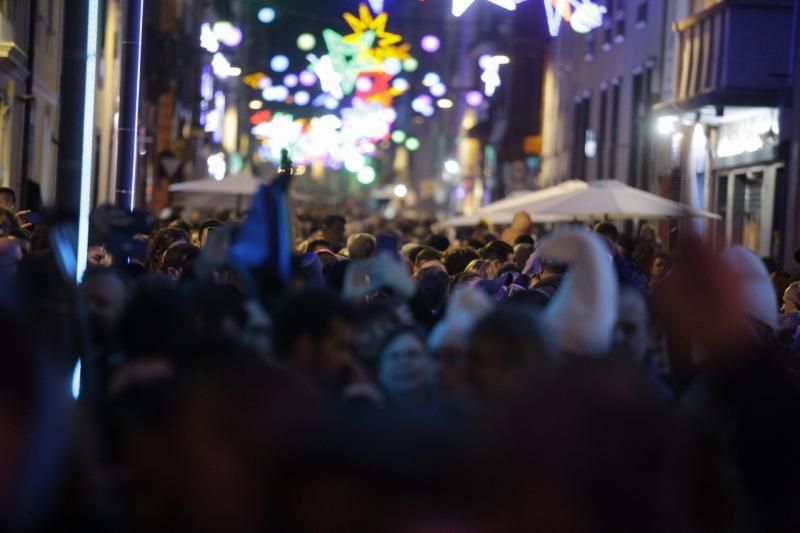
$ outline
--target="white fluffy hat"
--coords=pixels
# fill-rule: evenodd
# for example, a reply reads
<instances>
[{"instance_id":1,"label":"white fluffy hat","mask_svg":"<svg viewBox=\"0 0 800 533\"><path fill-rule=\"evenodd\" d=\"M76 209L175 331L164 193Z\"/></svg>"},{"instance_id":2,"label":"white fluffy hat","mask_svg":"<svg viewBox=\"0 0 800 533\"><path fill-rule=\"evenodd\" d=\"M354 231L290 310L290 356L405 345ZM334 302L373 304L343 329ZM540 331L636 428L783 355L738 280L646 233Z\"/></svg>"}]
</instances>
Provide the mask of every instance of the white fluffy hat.
<instances>
[{"instance_id":1,"label":"white fluffy hat","mask_svg":"<svg viewBox=\"0 0 800 533\"><path fill-rule=\"evenodd\" d=\"M742 246L737 245L728 249L722 254L722 258L735 274L739 282L739 291L746 314L775 329L778 327L778 309L775 290L767 270L761 259L752 251Z\"/></svg>"},{"instance_id":2,"label":"white fluffy hat","mask_svg":"<svg viewBox=\"0 0 800 533\"><path fill-rule=\"evenodd\" d=\"M552 299L544 311L544 319L547 331L551 332L556 346L564 352L578 355L598 357L606 355L611 346L618 313L618 281L608 246L600 237L587 230L570 230L543 242L533 255L561 263L569 264L570 268Z\"/></svg>"}]
</instances>

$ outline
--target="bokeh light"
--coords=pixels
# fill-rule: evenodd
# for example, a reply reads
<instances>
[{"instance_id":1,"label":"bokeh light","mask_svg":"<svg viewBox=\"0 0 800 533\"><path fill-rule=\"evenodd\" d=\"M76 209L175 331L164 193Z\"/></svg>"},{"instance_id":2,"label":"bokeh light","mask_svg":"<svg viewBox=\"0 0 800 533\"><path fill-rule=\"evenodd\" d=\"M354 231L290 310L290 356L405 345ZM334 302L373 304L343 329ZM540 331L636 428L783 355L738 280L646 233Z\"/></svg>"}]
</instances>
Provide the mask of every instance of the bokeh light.
<instances>
[{"instance_id":1,"label":"bokeh light","mask_svg":"<svg viewBox=\"0 0 800 533\"><path fill-rule=\"evenodd\" d=\"M310 51L315 48L316 44L316 39L313 34L308 33L304 33L299 35L297 41L297 47L302 51Z\"/></svg>"},{"instance_id":2,"label":"bokeh light","mask_svg":"<svg viewBox=\"0 0 800 533\"><path fill-rule=\"evenodd\" d=\"M276 19L276 13L274 9L269 7L264 7L259 10L257 16L259 21L265 24L268 24L272 22Z\"/></svg>"},{"instance_id":3,"label":"bokeh light","mask_svg":"<svg viewBox=\"0 0 800 533\"><path fill-rule=\"evenodd\" d=\"M288 57L284 55L277 55L272 58L270 62L270 66L272 70L279 73L284 72L289 68L290 62Z\"/></svg>"},{"instance_id":4,"label":"bokeh light","mask_svg":"<svg viewBox=\"0 0 800 533\"><path fill-rule=\"evenodd\" d=\"M283 82L284 85L290 88L293 88L297 86L299 82L298 76L295 74L289 74L284 77Z\"/></svg>"},{"instance_id":5,"label":"bokeh light","mask_svg":"<svg viewBox=\"0 0 800 533\"><path fill-rule=\"evenodd\" d=\"M404 143L407 137L406 133L404 131L400 130L395 130L391 135L391 139L394 143L400 144Z\"/></svg>"},{"instance_id":6,"label":"bokeh light","mask_svg":"<svg viewBox=\"0 0 800 533\"><path fill-rule=\"evenodd\" d=\"M298 91L294 96L294 100L296 105L303 106L307 105L310 101L310 94L306 91Z\"/></svg>"},{"instance_id":7,"label":"bokeh light","mask_svg":"<svg viewBox=\"0 0 800 533\"><path fill-rule=\"evenodd\" d=\"M405 142L405 147L410 151L415 151L419 149L421 145L420 140L415 137L409 137Z\"/></svg>"},{"instance_id":8,"label":"bokeh light","mask_svg":"<svg viewBox=\"0 0 800 533\"><path fill-rule=\"evenodd\" d=\"M476 90L468 91L465 96L465 100L468 105L472 107L478 107L482 105L484 101L484 96L481 92Z\"/></svg>"},{"instance_id":9,"label":"bokeh light","mask_svg":"<svg viewBox=\"0 0 800 533\"><path fill-rule=\"evenodd\" d=\"M419 63L417 59L413 58L407 58L403 63L403 69L407 72L413 72L417 71L419 67Z\"/></svg>"},{"instance_id":10,"label":"bokeh light","mask_svg":"<svg viewBox=\"0 0 800 533\"><path fill-rule=\"evenodd\" d=\"M312 72L308 70L305 70L300 73L299 78L300 83L304 86L309 87L314 85L317 81L317 76Z\"/></svg>"},{"instance_id":11,"label":"bokeh light","mask_svg":"<svg viewBox=\"0 0 800 533\"><path fill-rule=\"evenodd\" d=\"M425 35L421 40L421 48L425 51L429 53L434 53L438 51L441 47L441 43L439 38L433 35Z\"/></svg>"},{"instance_id":12,"label":"bokeh light","mask_svg":"<svg viewBox=\"0 0 800 533\"><path fill-rule=\"evenodd\" d=\"M374 182L376 178L376 171L370 166L365 166L359 170L357 174L357 179L361 184L368 185Z\"/></svg>"}]
</instances>

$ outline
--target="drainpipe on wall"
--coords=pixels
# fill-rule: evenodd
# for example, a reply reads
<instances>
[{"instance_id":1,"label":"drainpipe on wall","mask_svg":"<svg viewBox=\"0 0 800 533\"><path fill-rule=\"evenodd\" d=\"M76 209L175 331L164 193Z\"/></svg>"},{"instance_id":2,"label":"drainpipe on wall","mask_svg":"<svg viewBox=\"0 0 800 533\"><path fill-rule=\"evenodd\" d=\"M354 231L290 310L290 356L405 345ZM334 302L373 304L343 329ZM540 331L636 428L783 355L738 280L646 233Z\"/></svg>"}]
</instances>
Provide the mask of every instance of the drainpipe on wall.
<instances>
[{"instance_id":1,"label":"drainpipe on wall","mask_svg":"<svg viewBox=\"0 0 800 533\"><path fill-rule=\"evenodd\" d=\"M38 0L29 0L29 22L27 52L28 58L27 67L29 73L26 82L26 93L22 97L24 108L23 130L20 175L19 207L23 209L38 209L41 198L31 198L30 173L31 151L33 146L31 118L33 113L34 101L33 89L34 79L36 33L38 14ZM40 176L40 181L47 178Z\"/></svg>"}]
</instances>

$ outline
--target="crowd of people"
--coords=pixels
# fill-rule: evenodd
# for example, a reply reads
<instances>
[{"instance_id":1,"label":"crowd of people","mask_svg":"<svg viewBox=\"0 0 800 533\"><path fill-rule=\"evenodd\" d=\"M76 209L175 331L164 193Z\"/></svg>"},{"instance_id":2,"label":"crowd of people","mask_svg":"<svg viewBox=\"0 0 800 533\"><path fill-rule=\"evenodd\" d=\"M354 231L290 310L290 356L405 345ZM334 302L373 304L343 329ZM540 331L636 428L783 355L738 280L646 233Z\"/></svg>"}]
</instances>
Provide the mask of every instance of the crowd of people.
<instances>
[{"instance_id":1,"label":"crowd of people","mask_svg":"<svg viewBox=\"0 0 800 533\"><path fill-rule=\"evenodd\" d=\"M347 218L338 213L295 220L288 277L265 263L246 268L230 258L244 228L238 221L168 219L130 236L128 248L118 246L119 235L95 222L90 235L87 272L78 286L64 276L52 228L17 211L13 190L0 190L0 329L3 338L0 407L0 525L3 530L215 531L799 531L800 520L794 508L800 493L800 364L800 280L740 246L715 251L691 234L681 235L677 248L668 251L646 223L632 236L610 222L542 231L522 213L502 232L483 222L463 234L448 232L432 222Z\"/></svg>"}]
</instances>

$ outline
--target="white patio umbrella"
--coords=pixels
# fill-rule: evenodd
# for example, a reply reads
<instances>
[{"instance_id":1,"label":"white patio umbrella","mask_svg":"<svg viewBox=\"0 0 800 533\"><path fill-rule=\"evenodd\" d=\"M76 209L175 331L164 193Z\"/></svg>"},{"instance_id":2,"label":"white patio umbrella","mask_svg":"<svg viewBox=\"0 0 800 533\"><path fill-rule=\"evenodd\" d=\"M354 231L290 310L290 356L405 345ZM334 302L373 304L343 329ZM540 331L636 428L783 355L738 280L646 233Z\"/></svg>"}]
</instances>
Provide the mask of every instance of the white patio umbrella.
<instances>
[{"instance_id":1,"label":"white patio umbrella","mask_svg":"<svg viewBox=\"0 0 800 533\"><path fill-rule=\"evenodd\" d=\"M659 196L627 185L617 180L600 180L590 183L588 187L553 197L537 205L537 213L544 217L553 216L568 220L617 220L659 218L697 217L712 219L721 219L719 215L664 198Z\"/></svg>"},{"instance_id":2,"label":"white patio umbrella","mask_svg":"<svg viewBox=\"0 0 800 533\"><path fill-rule=\"evenodd\" d=\"M169 190L173 195L174 204L186 207L198 207L224 209L236 208L241 210L249 207L250 198L255 195L259 186L267 182L250 174L235 174L218 181L211 179L195 180L173 184L169 186ZM292 191L292 198L299 201L307 201L311 199L307 196Z\"/></svg>"},{"instance_id":3,"label":"white patio umbrella","mask_svg":"<svg viewBox=\"0 0 800 533\"><path fill-rule=\"evenodd\" d=\"M571 192L588 188L587 182L578 180L569 180L554 186L536 191L520 192L498 201L486 205L478 209L474 215L459 216L445 221L445 225L452 227L460 227L475 226L482 217L493 224L510 224L515 214L519 212L527 212L534 222L549 222L568 221L570 218L541 214L538 208L542 203Z\"/></svg>"}]
</instances>

